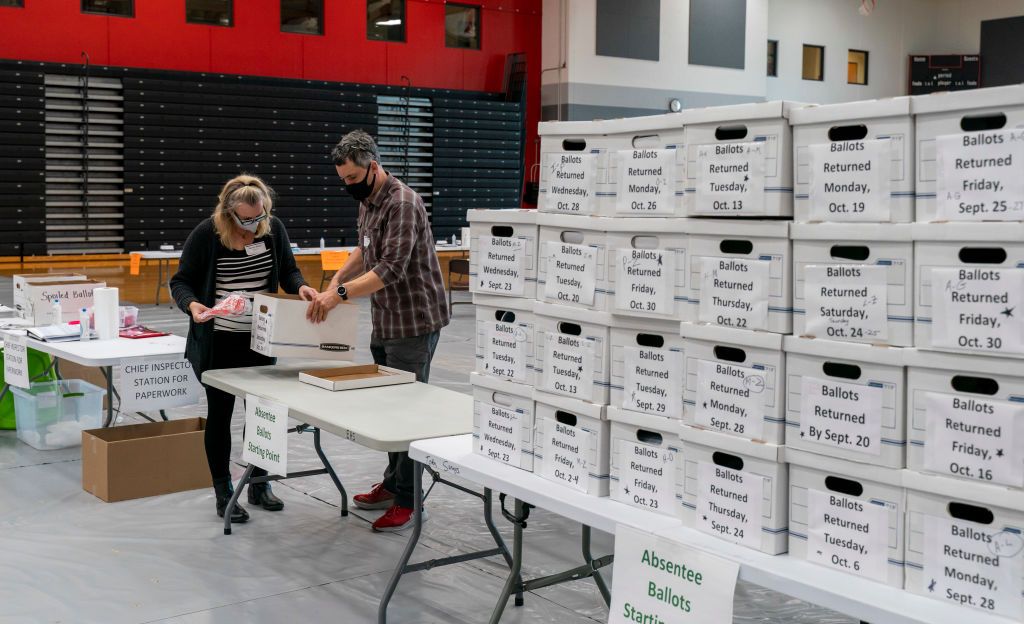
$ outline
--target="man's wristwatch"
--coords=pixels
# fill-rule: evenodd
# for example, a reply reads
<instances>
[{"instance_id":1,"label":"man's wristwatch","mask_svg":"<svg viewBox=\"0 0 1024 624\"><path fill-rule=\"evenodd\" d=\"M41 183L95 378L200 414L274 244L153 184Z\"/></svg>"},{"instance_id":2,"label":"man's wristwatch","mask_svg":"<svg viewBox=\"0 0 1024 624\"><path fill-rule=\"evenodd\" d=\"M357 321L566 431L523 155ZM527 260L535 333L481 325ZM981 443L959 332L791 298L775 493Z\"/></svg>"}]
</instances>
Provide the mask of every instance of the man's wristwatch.
<instances>
[{"instance_id":1,"label":"man's wristwatch","mask_svg":"<svg viewBox=\"0 0 1024 624\"><path fill-rule=\"evenodd\" d=\"M339 285L337 288L337 293L342 300L347 302L348 298L347 288L343 285Z\"/></svg>"}]
</instances>

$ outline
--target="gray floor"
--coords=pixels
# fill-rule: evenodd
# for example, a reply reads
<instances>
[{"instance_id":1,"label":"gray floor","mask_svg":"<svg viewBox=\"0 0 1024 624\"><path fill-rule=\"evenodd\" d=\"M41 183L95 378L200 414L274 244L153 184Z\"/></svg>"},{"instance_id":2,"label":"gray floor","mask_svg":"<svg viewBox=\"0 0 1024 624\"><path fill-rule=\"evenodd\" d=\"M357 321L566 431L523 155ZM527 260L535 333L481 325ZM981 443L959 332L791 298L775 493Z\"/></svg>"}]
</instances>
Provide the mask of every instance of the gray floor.
<instances>
[{"instance_id":1,"label":"gray floor","mask_svg":"<svg viewBox=\"0 0 1024 624\"><path fill-rule=\"evenodd\" d=\"M210 490L108 504L81 491L80 449L40 452L18 442L12 432L0 432L0 622L204 623L297 621L343 623L375 622L378 599L405 542L405 535L373 534L368 527L374 516L358 511L344 520L338 516L338 493L326 476L279 483L275 488L287 508L276 514L252 510L252 521L223 537ZM502 565L489 559L405 576L390 609L391 623L485 623L505 576ZM414 561L492 545L481 518L478 500L441 486L429 498L430 517ZM606 621L607 612L593 583L585 580L528 594L525 608L508 608L502 622L594 623ZM526 574L532 577L572 567L579 564L579 526L537 509L527 527ZM468 373L473 367L473 305L457 305L452 325L444 331L432 369L431 383L468 393ZM742 583L737 592L735 622L771 622L844 623L850 620ZM351 495L378 481L385 457L329 434L323 444ZM185 316L172 308L147 306L142 311L144 324L181 334L187 330ZM311 436L292 436L289 465L297 470L316 467ZM595 553L610 552L614 543L608 535L595 534ZM205 415L204 405L174 411L171 416ZM0 301L11 300L10 279L1 278ZM236 459L241 433L240 407L235 407ZM369 328L368 308L362 307L361 327ZM235 476L243 469L236 461Z\"/></svg>"}]
</instances>

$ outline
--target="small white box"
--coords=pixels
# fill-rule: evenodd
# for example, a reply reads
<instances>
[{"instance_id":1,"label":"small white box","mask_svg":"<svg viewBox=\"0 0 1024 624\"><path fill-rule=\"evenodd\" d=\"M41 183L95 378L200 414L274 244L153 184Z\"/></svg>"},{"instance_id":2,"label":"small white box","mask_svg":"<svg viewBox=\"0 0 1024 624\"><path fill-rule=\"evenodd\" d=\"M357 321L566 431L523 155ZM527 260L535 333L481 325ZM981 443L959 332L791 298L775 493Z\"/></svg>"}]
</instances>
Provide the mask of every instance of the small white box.
<instances>
[{"instance_id":1,"label":"small white box","mask_svg":"<svg viewBox=\"0 0 1024 624\"><path fill-rule=\"evenodd\" d=\"M859 342L913 347L913 246L910 224L893 224L880 227L874 224L819 223L815 224L793 224L791 231L793 242L793 334L847 342ZM808 291L808 275L816 290ZM818 267L808 271L809 266Z\"/></svg>"},{"instance_id":2,"label":"small white box","mask_svg":"<svg viewBox=\"0 0 1024 624\"><path fill-rule=\"evenodd\" d=\"M600 215L598 195L610 193L608 174L609 141L604 134L605 121L556 121L538 123L538 135L541 141L539 167L538 211L542 213L553 213L573 215Z\"/></svg>"},{"instance_id":3,"label":"small white box","mask_svg":"<svg viewBox=\"0 0 1024 624\"><path fill-rule=\"evenodd\" d=\"M473 428L474 452L499 462L533 472L534 465L534 441L535 409L531 388L471 372L470 381L473 389L474 405L474 423Z\"/></svg>"},{"instance_id":4,"label":"small white box","mask_svg":"<svg viewBox=\"0 0 1024 624\"><path fill-rule=\"evenodd\" d=\"M685 217L686 154L684 141L688 110L677 113L625 118L602 121L602 129L607 140L607 181L598 195L599 214L606 216L629 217Z\"/></svg>"},{"instance_id":5,"label":"small white box","mask_svg":"<svg viewBox=\"0 0 1024 624\"><path fill-rule=\"evenodd\" d=\"M535 384L537 366L535 362L536 347L534 301L507 297L494 297L474 294L474 303L476 314L476 372L531 386Z\"/></svg>"},{"instance_id":6,"label":"small white box","mask_svg":"<svg viewBox=\"0 0 1024 624\"><path fill-rule=\"evenodd\" d=\"M679 420L683 419L683 381L685 376L684 341L679 335L678 324L671 322L634 319L627 322L617 319L610 331L611 382L610 393L610 405L620 409Z\"/></svg>"},{"instance_id":7,"label":"small white box","mask_svg":"<svg viewBox=\"0 0 1024 624\"><path fill-rule=\"evenodd\" d=\"M905 426L906 372L906 353L913 350L836 342L787 336L784 340L786 355L786 446L851 461L899 469L905 466L906 430ZM805 424L802 417L805 407L812 416ZM804 401L805 386L815 392Z\"/></svg>"},{"instance_id":8,"label":"small white box","mask_svg":"<svg viewBox=\"0 0 1024 624\"><path fill-rule=\"evenodd\" d=\"M105 283L76 277L69 280L58 281L42 280L25 280L22 284L23 299L17 300L16 305L22 305L23 317L36 326L50 325L59 322L54 316L52 306L53 300L59 300L63 323L78 319L81 308L93 308L93 289L105 287Z\"/></svg>"},{"instance_id":9,"label":"small white box","mask_svg":"<svg viewBox=\"0 0 1024 624\"><path fill-rule=\"evenodd\" d=\"M536 224L536 210L509 209L501 210L472 209L466 212L470 226L470 291L475 294L494 295L532 299L536 297L538 228Z\"/></svg>"},{"instance_id":10,"label":"small white box","mask_svg":"<svg viewBox=\"0 0 1024 624\"><path fill-rule=\"evenodd\" d=\"M682 519L684 524L718 537L774 555L787 552L788 512L788 470L783 458L784 447L759 443L715 432L682 426L680 436L683 440L682 491Z\"/></svg>"},{"instance_id":11,"label":"small white box","mask_svg":"<svg viewBox=\"0 0 1024 624\"><path fill-rule=\"evenodd\" d=\"M687 216L727 216L792 217L793 211L792 143L789 116L791 109L799 105L783 101L731 105L689 110L685 138L687 153L687 199L686 204Z\"/></svg>"},{"instance_id":12,"label":"small white box","mask_svg":"<svg viewBox=\"0 0 1024 624\"><path fill-rule=\"evenodd\" d=\"M703 219L691 221L689 293L688 302L692 309L686 319L743 329L788 334L792 332L792 260L788 221L752 221ZM704 281L713 289L707 302L702 301Z\"/></svg>"},{"instance_id":13,"label":"small white box","mask_svg":"<svg viewBox=\"0 0 1024 624\"><path fill-rule=\"evenodd\" d=\"M691 311L686 303L688 267L687 262L689 219L658 219L620 218L607 221L607 256L609 265L607 273L607 286L610 303L609 311L616 315L680 321Z\"/></svg>"},{"instance_id":14,"label":"small white box","mask_svg":"<svg viewBox=\"0 0 1024 624\"><path fill-rule=\"evenodd\" d=\"M358 364L350 363L342 366L335 366L323 369L313 369L299 372L299 381L331 391L341 391L412 383L416 381L415 373L405 371L376 364Z\"/></svg>"},{"instance_id":15,"label":"small white box","mask_svg":"<svg viewBox=\"0 0 1024 624\"><path fill-rule=\"evenodd\" d=\"M536 368L535 387L546 392L570 397L596 404L607 404L609 399L610 376L609 353L609 330L612 320L608 314L570 308L537 302L535 306L536 347L535 358Z\"/></svg>"},{"instance_id":16,"label":"small white box","mask_svg":"<svg viewBox=\"0 0 1024 624\"><path fill-rule=\"evenodd\" d=\"M904 586L905 551L904 547L906 499L901 470L860 464L797 450L787 446L784 457L790 466L789 481L789 555L794 557L900 588Z\"/></svg>"},{"instance_id":17,"label":"small white box","mask_svg":"<svg viewBox=\"0 0 1024 624\"><path fill-rule=\"evenodd\" d=\"M564 215L539 214L538 219L539 230L537 300L584 309L605 312L610 311L611 299L609 295L607 230L610 219L598 217L582 218Z\"/></svg>"},{"instance_id":18,"label":"small white box","mask_svg":"<svg viewBox=\"0 0 1024 624\"><path fill-rule=\"evenodd\" d=\"M909 427L908 468L976 482L987 482L1005 486L1024 487L1021 474L1024 463L1024 361L911 350L908 355L908 397ZM929 417L934 419L929 437Z\"/></svg>"},{"instance_id":19,"label":"small white box","mask_svg":"<svg viewBox=\"0 0 1024 624\"><path fill-rule=\"evenodd\" d=\"M631 412L609 405L607 412L610 423L610 495L613 499L636 507L678 518L677 486L678 466L682 465L681 443L678 435L679 421L663 417Z\"/></svg>"},{"instance_id":20,"label":"small white box","mask_svg":"<svg viewBox=\"0 0 1024 624\"><path fill-rule=\"evenodd\" d=\"M1007 130L1024 127L1024 85L1011 85L955 92L944 92L912 97L911 110L915 117L917 149L916 184L916 221L923 222L942 220L937 205L937 182L943 173L939 172L937 138L941 136L970 134L994 130ZM1019 201L1021 197L1008 197L1012 201ZM1020 163L1015 163L1016 171L1020 171Z\"/></svg>"},{"instance_id":21,"label":"small white box","mask_svg":"<svg viewBox=\"0 0 1024 624\"><path fill-rule=\"evenodd\" d=\"M13 274L13 301L12 305L18 317L26 318L28 311L28 304L26 300L26 282L31 281L37 284L52 282L68 282L85 281L89 279L84 275L69 273L32 273L28 274ZM76 309L74 317L76 320L78 311Z\"/></svg>"},{"instance_id":22,"label":"small white box","mask_svg":"<svg viewBox=\"0 0 1024 624\"><path fill-rule=\"evenodd\" d=\"M785 437L785 418L783 407L785 392L785 357L782 349L783 339L781 335L762 332L752 332L717 326L682 323L679 331L684 340L685 359L684 420L690 426L719 432L741 438L757 440L771 444L783 444Z\"/></svg>"},{"instance_id":23,"label":"small white box","mask_svg":"<svg viewBox=\"0 0 1024 624\"><path fill-rule=\"evenodd\" d=\"M907 491L906 590L920 595L976 608L1017 621L1023 620L1022 595L1024 588L1024 537L1024 490L1013 490L976 483L969 485L963 481L904 470L903 483ZM994 584L996 590L992 591L971 580Z\"/></svg>"},{"instance_id":24,"label":"small white box","mask_svg":"<svg viewBox=\"0 0 1024 624\"><path fill-rule=\"evenodd\" d=\"M916 223L911 227L915 244L915 346L919 348L1020 358L1024 353L1024 230L1024 222L1012 223ZM947 276L939 291L948 312L944 315L936 314L933 293L934 274L937 270ZM986 301L958 304L971 296L982 297ZM995 280L992 269L1000 276Z\"/></svg>"},{"instance_id":25,"label":"small white box","mask_svg":"<svg viewBox=\"0 0 1024 624\"><path fill-rule=\"evenodd\" d=\"M609 450L610 424L606 417L605 406L592 404L570 398L551 395L541 392L535 392L536 437L534 446L535 458L534 472L550 480L587 493L594 496L609 496Z\"/></svg>"},{"instance_id":26,"label":"small white box","mask_svg":"<svg viewBox=\"0 0 1024 624\"><path fill-rule=\"evenodd\" d=\"M304 357L316 359L353 360L355 355L359 309L355 304L343 302L330 311L323 322L315 324L307 320L305 316L309 303L300 299L298 295L275 293L257 293L254 298L252 309L253 318L250 348L258 353L271 357Z\"/></svg>"},{"instance_id":27,"label":"small white box","mask_svg":"<svg viewBox=\"0 0 1024 624\"><path fill-rule=\"evenodd\" d=\"M877 100L806 106L792 110L790 114L794 147L794 219L801 222L827 221L908 223L914 221L914 121L910 111L910 98L905 96Z\"/></svg>"}]
</instances>

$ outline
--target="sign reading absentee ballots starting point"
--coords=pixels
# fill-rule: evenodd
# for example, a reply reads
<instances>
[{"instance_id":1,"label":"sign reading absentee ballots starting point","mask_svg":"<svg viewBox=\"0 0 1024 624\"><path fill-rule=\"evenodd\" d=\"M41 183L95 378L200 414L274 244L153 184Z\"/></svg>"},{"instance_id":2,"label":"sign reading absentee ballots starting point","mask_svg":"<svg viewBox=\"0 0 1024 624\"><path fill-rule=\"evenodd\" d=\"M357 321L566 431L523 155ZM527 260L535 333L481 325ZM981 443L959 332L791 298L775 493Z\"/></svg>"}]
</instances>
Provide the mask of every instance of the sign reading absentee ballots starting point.
<instances>
[{"instance_id":1,"label":"sign reading absentee ballots starting point","mask_svg":"<svg viewBox=\"0 0 1024 624\"><path fill-rule=\"evenodd\" d=\"M247 462L263 468L272 474L287 476L288 424L288 406L250 394L246 394L246 422L244 435L242 459Z\"/></svg>"},{"instance_id":2,"label":"sign reading absentee ballots starting point","mask_svg":"<svg viewBox=\"0 0 1024 624\"><path fill-rule=\"evenodd\" d=\"M737 563L716 557L672 540L619 524L615 534L615 568L609 624L696 624L732 622L734 596L739 568Z\"/></svg>"},{"instance_id":3,"label":"sign reading absentee ballots starting point","mask_svg":"<svg viewBox=\"0 0 1024 624\"><path fill-rule=\"evenodd\" d=\"M132 412L142 412L197 404L204 390L195 375L189 361L181 356L148 358L123 365L119 388L122 410Z\"/></svg>"}]
</instances>

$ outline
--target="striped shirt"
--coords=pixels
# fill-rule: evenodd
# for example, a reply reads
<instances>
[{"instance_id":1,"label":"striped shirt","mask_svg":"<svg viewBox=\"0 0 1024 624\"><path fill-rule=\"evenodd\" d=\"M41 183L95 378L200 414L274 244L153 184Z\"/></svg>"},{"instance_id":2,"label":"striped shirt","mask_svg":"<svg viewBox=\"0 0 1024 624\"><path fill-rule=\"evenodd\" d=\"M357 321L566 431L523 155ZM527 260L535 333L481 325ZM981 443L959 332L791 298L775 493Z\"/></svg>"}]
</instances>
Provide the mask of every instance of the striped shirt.
<instances>
[{"instance_id":1,"label":"striped shirt","mask_svg":"<svg viewBox=\"0 0 1024 624\"><path fill-rule=\"evenodd\" d=\"M267 292L270 274L273 264L273 257L268 246L266 250L250 256L245 250L231 250L221 246L216 261L216 270L215 287L216 303L221 303L229 294L243 294L251 300L255 293ZM214 317L214 331L251 332L252 318L251 311L242 316L232 317Z\"/></svg>"}]
</instances>

